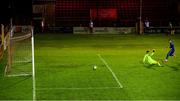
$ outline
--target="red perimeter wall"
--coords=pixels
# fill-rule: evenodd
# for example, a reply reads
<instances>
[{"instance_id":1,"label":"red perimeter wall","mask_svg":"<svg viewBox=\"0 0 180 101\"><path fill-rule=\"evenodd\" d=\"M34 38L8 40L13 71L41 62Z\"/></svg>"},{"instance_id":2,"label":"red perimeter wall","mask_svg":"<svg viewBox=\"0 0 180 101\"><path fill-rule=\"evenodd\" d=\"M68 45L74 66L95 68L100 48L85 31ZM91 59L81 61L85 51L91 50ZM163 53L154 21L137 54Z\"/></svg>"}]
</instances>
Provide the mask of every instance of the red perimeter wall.
<instances>
[{"instance_id":1,"label":"red perimeter wall","mask_svg":"<svg viewBox=\"0 0 180 101\"><path fill-rule=\"evenodd\" d=\"M116 18L111 20L109 19L99 19L102 17L97 17L94 21L94 25L97 26L135 26L135 23L140 14L140 0L56 0L55 5L55 12L56 17L55 18L56 22L56 26L87 26L89 25L89 21L91 18L90 13L90 9L116 9L117 13L115 14ZM145 17L148 17L150 21L152 26L167 26L170 19L170 13L171 0L141 0L143 1L142 6L142 18L144 21Z\"/></svg>"}]
</instances>

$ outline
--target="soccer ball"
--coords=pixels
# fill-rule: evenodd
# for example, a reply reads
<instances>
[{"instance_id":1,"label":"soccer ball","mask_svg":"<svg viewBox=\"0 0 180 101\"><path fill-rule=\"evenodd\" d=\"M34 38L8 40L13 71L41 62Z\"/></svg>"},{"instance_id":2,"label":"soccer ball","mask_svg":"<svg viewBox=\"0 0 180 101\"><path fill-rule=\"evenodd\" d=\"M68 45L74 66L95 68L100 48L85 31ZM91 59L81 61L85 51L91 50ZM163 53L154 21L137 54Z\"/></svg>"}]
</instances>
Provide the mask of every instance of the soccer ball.
<instances>
[{"instance_id":1,"label":"soccer ball","mask_svg":"<svg viewBox=\"0 0 180 101\"><path fill-rule=\"evenodd\" d=\"M93 68L93 70L96 70L97 68L96 64Z\"/></svg>"}]
</instances>

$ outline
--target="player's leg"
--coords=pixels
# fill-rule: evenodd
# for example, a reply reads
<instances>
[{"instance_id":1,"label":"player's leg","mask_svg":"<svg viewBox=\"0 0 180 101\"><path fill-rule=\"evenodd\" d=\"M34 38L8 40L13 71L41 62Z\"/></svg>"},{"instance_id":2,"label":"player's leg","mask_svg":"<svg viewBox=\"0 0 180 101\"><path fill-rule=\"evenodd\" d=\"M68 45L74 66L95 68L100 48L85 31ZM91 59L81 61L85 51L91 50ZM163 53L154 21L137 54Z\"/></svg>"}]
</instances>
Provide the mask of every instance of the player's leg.
<instances>
[{"instance_id":1,"label":"player's leg","mask_svg":"<svg viewBox=\"0 0 180 101\"><path fill-rule=\"evenodd\" d=\"M157 65L161 67L163 66L158 62L157 61Z\"/></svg>"},{"instance_id":2,"label":"player's leg","mask_svg":"<svg viewBox=\"0 0 180 101\"><path fill-rule=\"evenodd\" d=\"M174 58L176 58L176 54L175 53L173 54Z\"/></svg>"},{"instance_id":3,"label":"player's leg","mask_svg":"<svg viewBox=\"0 0 180 101\"><path fill-rule=\"evenodd\" d=\"M173 28L172 30L171 28L170 33L171 36L174 35L175 30Z\"/></svg>"},{"instance_id":4,"label":"player's leg","mask_svg":"<svg viewBox=\"0 0 180 101\"><path fill-rule=\"evenodd\" d=\"M150 64L153 65L157 65L161 67L162 66L158 61L154 60L152 60Z\"/></svg>"},{"instance_id":5,"label":"player's leg","mask_svg":"<svg viewBox=\"0 0 180 101\"><path fill-rule=\"evenodd\" d=\"M161 62L156 61L154 64L159 66L161 67L163 66L159 63Z\"/></svg>"},{"instance_id":6,"label":"player's leg","mask_svg":"<svg viewBox=\"0 0 180 101\"><path fill-rule=\"evenodd\" d=\"M90 33L93 33L93 29L94 28L90 27Z\"/></svg>"},{"instance_id":7,"label":"player's leg","mask_svg":"<svg viewBox=\"0 0 180 101\"><path fill-rule=\"evenodd\" d=\"M152 63L155 65L157 65L161 67L163 66L159 63L161 62L155 61Z\"/></svg>"},{"instance_id":8,"label":"player's leg","mask_svg":"<svg viewBox=\"0 0 180 101\"><path fill-rule=\"evenodd\" d=\"M168 57L172 54L172 50L170 50L167 54L165 60L166 63L168 61Z\"/></svg>"},{"instance_id":9,"label":"player's leg","mask_svg":"<svg viewBox=\"0 0 180 101\"><path fill-rule=\"evenodd\" d=\"M176 58L175 51L173 49L170 54L170 56L173 56L171 57Z\"/></svg>"},{"instance_id":10,"label":"player's leg","mask_svg":"<svg viewBox=\"0 0 180 101\"><path fill-rule=\"evenodd\" d=\"M167 62L168 61L169 53L166 55L165 62Z\"/></svg>"}]
</instances>

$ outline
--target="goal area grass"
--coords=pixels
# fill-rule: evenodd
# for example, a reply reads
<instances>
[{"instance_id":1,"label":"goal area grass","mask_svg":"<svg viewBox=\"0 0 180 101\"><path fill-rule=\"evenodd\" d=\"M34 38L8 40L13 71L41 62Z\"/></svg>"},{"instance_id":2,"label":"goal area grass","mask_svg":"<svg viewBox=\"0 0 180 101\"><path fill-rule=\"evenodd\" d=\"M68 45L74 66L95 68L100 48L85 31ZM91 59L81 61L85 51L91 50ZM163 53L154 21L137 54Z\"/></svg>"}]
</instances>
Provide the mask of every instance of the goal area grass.
<instances>
[{"instance_id":1,"label":"goal area grass","mask_svg":"<svg viewBox=\"0 0 180 101\"><path fill-rule=\"evenodd\" d=\"M180 35L171 36L174 41L176 57L169 57L169 61L165 64L163 61L169 49L168 36L160 34L142 35L143 36L133 35L77 35L55 34L51 33L47 34L37 34L34 35L35 41L35 50L36 94L36 99L39 100L180 100L180 63ZM24 77L3 77L3 70L6 63L5 56L0 62L0 100L32 100L32 76ZM150 50L155 49L155 53L153 58L161 63L164 67L154 66L147 66L142 63L143 57L148 49ZM94 65L98 68L93 69Z\"/></svg>"}]
</instances>

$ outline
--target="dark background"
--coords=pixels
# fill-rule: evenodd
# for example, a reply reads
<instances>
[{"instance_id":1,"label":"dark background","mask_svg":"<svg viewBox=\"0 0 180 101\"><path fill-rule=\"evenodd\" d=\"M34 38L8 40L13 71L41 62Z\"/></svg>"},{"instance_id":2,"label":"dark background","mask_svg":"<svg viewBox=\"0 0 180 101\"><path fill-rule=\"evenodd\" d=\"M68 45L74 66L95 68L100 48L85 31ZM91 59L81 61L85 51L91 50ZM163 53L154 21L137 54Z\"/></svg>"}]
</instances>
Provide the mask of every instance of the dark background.
<instances>
[{"instance_id":1,"label":"dark background","mask_svg":"<svg viewBox=\"0 0 180 101\"><path fill-rule=\"evenodd\" d=\"M32 0L0 0L0 23L7 24L10 22L10 18L13 18L14 23L19 24L30 24L30 23L32 16Z\"/></svg>"},{"instance_id":2,"label":"dark background","mask_svg":"<svg viewBox=\"0 0 180 101\"><path fill-rule=\"evenodd\" d=\"M30 24L33 20L32 8L32 4L42 4L52 2L55 4L55 26L88 26L90 18L90 9L104 9L109 8L109 9L113 8L117 9L117 20L115 21L108 21L99 19L95 19L94 22L95 26L135 26L135 22L136 23L139 16L140 11L139 13L140 0L32 0L0 0L0 23L7 24L10 22L9 18L13 18L13 23L16 24ZM141 0L143 1L142 6L142 18L144 21L145 17L148 17L150 21L152 26L167 26L170 20L173 24L178 26L180 21L180 10L178 10L179 6L178 5L180 1L178 0Z\"/></svg>"}]
</instances>

